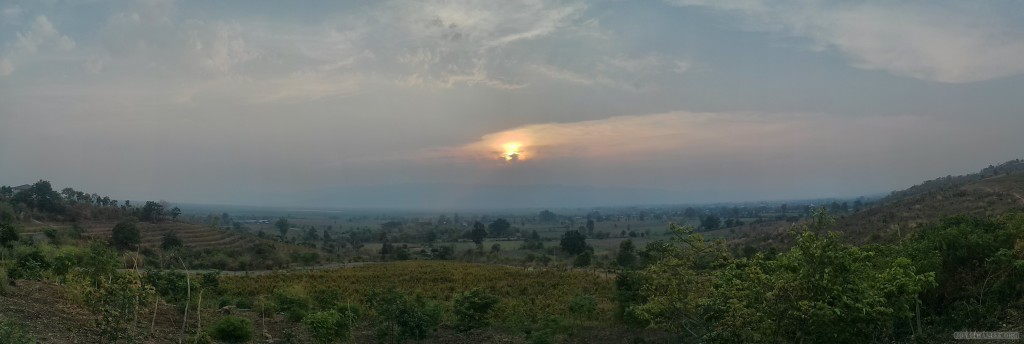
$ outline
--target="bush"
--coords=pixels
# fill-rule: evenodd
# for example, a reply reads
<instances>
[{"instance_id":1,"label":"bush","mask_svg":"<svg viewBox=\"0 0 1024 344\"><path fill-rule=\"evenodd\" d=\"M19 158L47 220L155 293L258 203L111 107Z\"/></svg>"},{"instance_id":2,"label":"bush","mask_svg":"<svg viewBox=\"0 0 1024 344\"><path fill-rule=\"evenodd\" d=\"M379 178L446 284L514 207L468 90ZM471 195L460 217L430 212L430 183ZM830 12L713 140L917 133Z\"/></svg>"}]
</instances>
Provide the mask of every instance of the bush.
<instances>
[{"instance_id":1,"label":"bush","mask_svg":"<svg viewBox=\"0 0 1024 344\"><path fill-rule=\"evenodd\" d=\"M117 224L112 230L112 243L115 248L119 250L123 250L131 248L138 244L141 239L140 231L135 222L129 221L124 221Z\"/></svg>"},{"instance_id":2,"label":"bush","mask_svg":"<svg viewBox=\"0 0 1024 344\"><path fill-rule=\"evenodd\" d=\"M216 293L220 291L220 271L212 271L210 272L202 273L198 276L200 277L199 281L200 287Z\"/></svg>"},{"instance_id":3,"label":"bush","mask_svg":"<svg viewBox=\"0 0 1024 344\"><path fill-rule=\"evenodd\" d=\"M310 298L315 308L322 310L329 310L339 305L342 299L342 293L337 289L314 289L310 294Z\"/></svg>"},{"instance_id":4,"label":"bush","mask_svg":"<svg viewBox=\"0 0 1024 344\"><path fill-rule=\"evenodd\" d=\"M421 340L427 338L439 326L441 315L441 308L435 303L429 302L421 297L410 297L395 290L373 291L367 298L367 302L372 308L377 318L377 324L375 330L375 335L380 341L396 343L403 342L407 339Z\"/></svg>"},{"instance_id":5,"label":"bush","mask_svg":"<svg viewBox=\"0 0 1024 344\"><path fill-rule=\"evenodd\" d=\"M42 273L46 271L50 268L50 264L38 249L34 249L19 256L16 261L14 267L10 272L10 277L16 279L25 279L38 280L42 279Z\"/></svg>"},{"instance_id":6,"label":"bush","mask_svg":"<svg viewBox=\"0 0 1024 344\"><path fill-rule=\"evenodd\" d=\"M557 337L562 334L568 333L570 329L563 319L555 316L547 315L543 315L533 327L527 331L527 341L531 344L551 344L555 343Z\"/></svg>"},{"instance_id":7,"label":"bush","mask_svg":"<svg viewBox=\"0 0 1024 344\"><path fill-rule=\"evenodd\" d=\"M284 289L278 290L273 293L273 301L276 306L276 310L285 314L287 319L297 322L302 320L306 315L310 306L310 302L305 290L298 286L294 286Z\"/></svg>"},{"instance_id":8,"label":"bush","mask_svg":"<svg viewBox=\"0 0 1024 344\"><path fill-rule=\"evenodd\" d=\"M210 330L210 335L217 340L230 343L242 343L250 341L253 336L253 324L247 319L234 316L226 316L217 321Z\"/></svg>"},{"instance_id":9,"label":"bush","mask_svg":"<svg viewBox=\"0 0 1024 344\"><path fill-rule=\"evenodd\" d=\"M164 235L160 246L162 250L171 250L177 248L183 247L183 241L173 232Z\"/></svg>"},{"instance_id":10,"label":"bush","mask_svg":"<svg viewBox=\"0 0 1024 344\"><path fill-rule=\"evenodd\" d=\"M309 330L311 335L315 342L320 343L330 343L336 340L347 340L351 335L352 329L357 322L359 317L358 312L353 312L346 308L341 312L334 310L312 313L305 317L302 322Z\"/></svg>"},{"instance_id":11,"label":"bush","mask_svg":"<svg viewBox=\"0 0 1024 344\"><path fill-rule=\"evenodd\" d=\"M597 302L594 296L590 295L578 295L570 300L569 305L569 309L572 314L578 317L585 318L589 317L596 312L597 306Z\"/></svg>"},{"instance_id":12,"label":"bush","mask_svg":"<svg viewBox=\"0 0 1024 344\"><path fill-rule=\"evenodd\" d=\"M155 288L156 292L165 300L170 303L177 304L183 304L188 297L189 289L187 276L183 272L175 270L147 270L144 276L144 281Z\"/></svg>"},{"instance_id":13,"label":"bush","mask_svg":"<svg viewBox=\"0 0 1024 344\"><path fill-rule=\"evenodd\" d=\"M480 289L474 289L456 296L453 302L453 311L456 318L455 327L461 331L465 331L488 326L490 321L487 316L491 309L499 302L498 298Z\"/></svg>"},{"instance_id":14,"label":"bush","mask_svg":"<svg viewBox=\"0 0 1024 344\"><path fill-rule=\"evenodd\" d=\"M13 224L5 223L0 222L0 247L12 247L14 243L19 240L19 235Z\"/></svg>"},{"instance_id":15,"label":"bush","mask_svg":"<svg viewBox=\"0 0 1024 344\"><path fill-rule=\"evenodd\" d=\"M30 336L19 326L11 322L3 321L0 324L0 343L9 344L29 344L37 342Z\"/></svg>"},{"instance_id":16,"label":"bush","mask_svg":"<svg viewBox=\"0 0 1024 344\"><path fill-rule=\"evenodd\" d=\"M138 339L135 324L131 320L140 318L146 314L148 306L152 304L151 300L155 297L155 291L150 286L144 286L143 282L135 273L114 273L104 279L100 279L96 288L89 288L84 295L88 309L98 316L96 320L96 326L103 337L110 342L133 342Z\"/></svg>"}]
</instances>

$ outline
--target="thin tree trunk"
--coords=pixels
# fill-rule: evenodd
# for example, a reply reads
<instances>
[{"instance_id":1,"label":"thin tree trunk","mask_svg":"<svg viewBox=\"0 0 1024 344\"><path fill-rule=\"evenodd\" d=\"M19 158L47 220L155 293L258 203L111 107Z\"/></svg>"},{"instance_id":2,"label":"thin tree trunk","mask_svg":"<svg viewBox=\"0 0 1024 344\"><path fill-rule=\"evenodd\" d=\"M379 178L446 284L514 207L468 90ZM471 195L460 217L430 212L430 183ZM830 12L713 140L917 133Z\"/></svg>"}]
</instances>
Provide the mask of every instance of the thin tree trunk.
<instances>
[{"instance_id":1,"label":"thin tree trunk","mask_svg":"<svg viewBox=\"0 0 1024 344\"><path fill-rule=\"evenodd\" d=\"M190 299L191 301L191 287L190 278L188 272L188 268L184 264L180 257L178 257L179 262L182 266L185 272L187 284L187 296L186 305L184 313L182 327L179 338L180 343L184 338L187 326L187 321Z\"/></svg>"}]
</instances>

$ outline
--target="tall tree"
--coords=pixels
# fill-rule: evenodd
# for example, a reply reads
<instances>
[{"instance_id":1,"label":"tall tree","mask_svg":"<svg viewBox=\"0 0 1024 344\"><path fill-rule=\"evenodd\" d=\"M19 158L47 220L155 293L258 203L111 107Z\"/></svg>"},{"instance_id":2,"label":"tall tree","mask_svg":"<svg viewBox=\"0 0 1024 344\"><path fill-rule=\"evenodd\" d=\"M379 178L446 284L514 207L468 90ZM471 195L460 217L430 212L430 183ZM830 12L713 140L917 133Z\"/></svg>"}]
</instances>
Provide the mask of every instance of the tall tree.
<instances>
[{"instance_id":1,"label":"tall tree","mask_svg":"<svg viewBox=\"0 0 1024 344\"><path fill-rule=\"evenodd\" d=\"M477 244L481 244L488 234L484 224L480 222L475 222L473 230L470 232L470 236L473 242Z\"/></svg>"},{"instance_id":2,"label":"tall tree","mask_svg":"<svg viewBox=\"0 0 1024 344\"><path fill-rule=\"evenodd\" d=\"M164 214L164 206L157 202L151 201L147 201L143 207L141 211L141 216L143 221L155 222L159 222L163 218Z\"/></svg>"},{"instance_id":3,"label":"tall tree","mask_svg":"<svg viewBox=\"0 0 1024 344\"><path fill-rule=\"evenodd\" d=\"M557 220L557 215L554 213L548 210L544 210L539 213L538 218L540 221L545 222L553 222Z\"/></svg>"},{"instance_id":4,"label":"tall tree","mask_svg":"<svg viewBox=\"0 0 1024 344\"><path fill-rule=\"evenodd\" d=\"M275 223L275 227L277 228L280 233L281 237L284 238L287 234L290 225L287 219L283 217L278 219Z\"/></svg>"},{"instance_id":5,"label":"tall tree","mask_svg":"<svg viewBox=\"0 0 1024 344\"><path fill-rule=\"evenodd\" d=\"M502 218L498 218L488 225L488 230L489 228L491 234L496 237L501 237L505 236L511 227L511 224L506 220Z\"/></svg>"},{"instance_id":6,"label":"tall tree","mask_svg":"<svg viewBox=\"0 0 1024 344\"><path fill-rule=\"evenodd\" d=\"M618 251L616 257L616 262L621 268L626 269L630 269L636 266L637 258L636 249L631 239L627 239L620 243Z\"/></svg>"},{"instance_id":7,"label":"tall tree","mask_svg":"<svg viewBox=\"0 0 1024 344\"><path fill-rule=\"evenodd\" d=\"M561 248L566 252L574 255L582 253L587 250L586 238L584 234L577 230L572 230L564 233L560 243Z\"/></svg>"}]
</instances>

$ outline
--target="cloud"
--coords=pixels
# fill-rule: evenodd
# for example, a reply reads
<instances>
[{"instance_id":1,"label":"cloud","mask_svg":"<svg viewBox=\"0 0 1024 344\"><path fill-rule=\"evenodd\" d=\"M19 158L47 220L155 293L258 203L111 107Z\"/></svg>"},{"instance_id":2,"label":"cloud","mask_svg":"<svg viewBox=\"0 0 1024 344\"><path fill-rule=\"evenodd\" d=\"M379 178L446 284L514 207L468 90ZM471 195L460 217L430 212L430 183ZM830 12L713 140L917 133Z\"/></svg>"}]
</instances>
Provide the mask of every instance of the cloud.
<instances>
[{"instance_id":1,"label":"cloud","mask_svg":"<svg viewBox=\"0 0 1024 344\"><path fill-rule=\"evenodd\" d=\"M925 129L915 129L924 119L913 117L882 117L859 119L819 114L700 113L687 112L673 112L657 114L612 117L604 119L574 122L533 124L483 135L479 140L461 146L432 151L427 156L461 160L500 160L509 142L521 145L522 160L556 160L570 159L593 160L619 163L625 161L651 159L655 160L683 156L751 155L800 150L802 145L810 145L820 140L830 142L857 142L864 132L882 132L895 135ZM882 141L891 137L884 134Z\"/></svg>"},{"instance_id":2,"label":"cloud","mask_svg":"<svg viewBox=\"0 0 1024 344\"><path fill-rule=\"evenodd\" d=\"M517 73L526 61L535 57L520 55L518 44L557 36L585 26L582 13L587 7L579 2L530 1L526 2L418 1L395 1L378 9L376 23L395 23L394 29L361 30L374 32L365 42L369 49L381 52L380 56L397 56L397 71L406 74L397 77L401 84L443 88L448 88L462 84L507 89L516 89L526 86Z\"/></svg>"},{"instance_id":3,"label":"cloud","mask_svg":"<svg viewBox=\"0 0 1024 344\"><path fill-rule=\"evenodd\" d=\"M743 20L744 27L752 30L774 32L812 39L816 49L833 49L844 53L855 67L871 70L881 70L897 75L948 83L961 83L988 80L1024 73L1024 32L1013 19L984 3L953 3L940 1L920 3L895 2L879 3L808 1L779 1L765 2L753 0L671 0L667 2L679 6L699 6L731 13Z\"/></svg>"},{"instance_id":4,"label":"cloud","mask_svg":"<svg viewBox=\"0 0 1024 344\"><path fill-rule=\"evenodd\" d=\"M15 48L20 51L28 53L35 53L40 47L49 46L58 51L65 51L73 49L76 44L70 37L61 34L45 16L38 16L32 23L26 31L20 31L16 33L17 40L15 44Z\"/></svg>"},{"instance_id":5,"label":"cloud","mask_svg":"<svg viewBox=\"0 0 1024 344\"><path fill-rule=\"evenodd\" d=\"M584 66L586 71L576 71L550 64L542 63L534 65L532 69L545 77L578 85L596 87L605 87L628 91L640 91L654 86L647 80L669 72L680 74L689 70L690 62L683 60L671 60L661 55L656 54L636 55L627 55L621 54L614 56L606 56Z\"/></svg>"},{"instance_id":6,"label":"cloud","mask_svg":"<svg viewBox=\"0 0 1024 344\"><path fill-rule=\"evenodd\" d=\"M0 77L10 76L15 70L15 65L8 59L4 58L0 58Z\"/></svg>"},{"instance_id":7,"label":"cloud","mask_svg":"<svg viewBox=\"0 0 1024 344\"><path fill-rule=\"evenodd\" d=\"M4 7L0 12L5 19L12 20L19 18L22 15L23 11L18 5L12 5Z\"/></svg>"}]
</instances>

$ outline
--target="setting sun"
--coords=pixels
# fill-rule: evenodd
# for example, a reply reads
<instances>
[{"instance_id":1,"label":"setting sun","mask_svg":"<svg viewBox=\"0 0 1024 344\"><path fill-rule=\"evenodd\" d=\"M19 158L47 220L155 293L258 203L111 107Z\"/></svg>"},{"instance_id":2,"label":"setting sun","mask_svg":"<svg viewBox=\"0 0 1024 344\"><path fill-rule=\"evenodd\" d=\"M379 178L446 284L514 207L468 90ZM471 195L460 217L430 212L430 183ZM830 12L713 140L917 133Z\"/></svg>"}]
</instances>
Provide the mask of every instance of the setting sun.
<instances>
[{"instance_id":1,"label":"setting sun","mask_svg":"<svg viewBox=\"0 0 1024 344\"><path fill-rule=\"evenodd\" d=\"M522 145L517 142L510 142L503 145L504 151L502 158L509 162L518 161L524 159L521 149Z\"/></svg>"}]
</instances>

